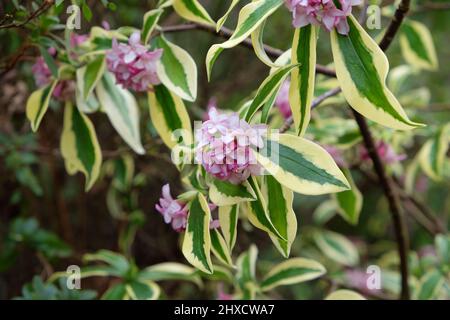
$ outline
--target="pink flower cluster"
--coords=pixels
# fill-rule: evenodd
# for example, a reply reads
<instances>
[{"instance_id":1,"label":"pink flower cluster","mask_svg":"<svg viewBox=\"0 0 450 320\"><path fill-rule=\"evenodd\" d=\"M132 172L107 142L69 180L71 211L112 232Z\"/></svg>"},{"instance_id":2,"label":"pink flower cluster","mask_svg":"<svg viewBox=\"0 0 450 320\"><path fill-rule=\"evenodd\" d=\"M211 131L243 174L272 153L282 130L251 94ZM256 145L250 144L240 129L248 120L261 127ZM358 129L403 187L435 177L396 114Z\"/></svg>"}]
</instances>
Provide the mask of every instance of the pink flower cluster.
<instances>
[{"instance_id":1,"label":"pink flower cluster","mask_svg":"<svg viewBox=\"0 0 450 320\"><path fill-rule=\"evenodd\" d=\"M159 204L156 204L156 209L163 217L166 224L170 224L175 231L180 232L184 231L186 229L188 213L188 205L184 202L180 200L173 199L173 198L170 192L170 188L169 184L165 184L162 189L162 196L159 201ZM215 229L219 227L219 220L212 220L210 223L210 228ZM214 210L216 206L212 204L209 204L210 210Z\"/></svg>"},{"instance_id":2,"label":"pink flower cluster","mask_svg":"<svg viewBox=\"0 0 450 320\"><path fill-rule=\"evenodd\" d=\"M221 180L225 180L234 184L238 184L244 181L251 175L257 175L261 174L261 167L258 165L251 149L253 147L263 148L263 141L262 136L266 133L267 127L264 125L250 125L245 120L241 120L237 113L226 114L218 112L216 108L213 107L208 111L209 119L203 122L200 128L196 129L195 136L196 144L196 159L197 163L201 163L208 173Z\"/></svg>"},{"instance_id":3,"label":"pink flower cluster","mask_svg":"<svg viewBox=\"0 0 450 320\"><path fill-rule=\"evenodd\" d=\"M127 89L131 89L138 92L144 92L149 90L149 86L152 85L159 84L160 81L156 71L156 63L162 56L162 49L151 51L145 46L140 43L140 32L135 32L130 36L128 44L119 43L116 39L113 39L112 49L107 53L106 58L108 70L114 74L117 82Z\"/></svg>"},{"instance_id":4,"label":"pink flower cluster","mask_svg":"<svg viewBox=\"0 0 450 320\"><path fill-rule=\"evenodd\" d=\"M287 119L292 115L291 106L290 108L289 98L290 82L289 80L285 80L282 85L276 99L275 104L285 119Z\"/></svg>"},{"instance_id":5,"label":"pink flower cluster","mask_svg":"<svg viewBox=\"0 0 450 320\"><path fill-rule=\"evenodd\" d=\"M293 27L298 28L311 24L318 25L322 25L329 31L333 30L333 27L337 29L338 33L345 35L349 33L349 26L347 22L347 17L352 13L352 7L361 4L362 0L285 0L285 4L292 13L293 17ZM336 2L340 4L337 7Z\"/></svg>"},{"instance_id":6,"label":"pink flower cluster","mask_svg":"<svg viewBox=\"0 0 450 320\"><path fill-rule=\"evenodd\" d=\"M406 159L406 155L404 154L398 155L394 150L391 145L383 141L378 141L376 144L376 149L381 159L387 164L392 164ZM360 149L360 156L361 160L366 161L370 159L369 153L368 152L366 148L362 146Z\"/></svg>"}]
</instances>

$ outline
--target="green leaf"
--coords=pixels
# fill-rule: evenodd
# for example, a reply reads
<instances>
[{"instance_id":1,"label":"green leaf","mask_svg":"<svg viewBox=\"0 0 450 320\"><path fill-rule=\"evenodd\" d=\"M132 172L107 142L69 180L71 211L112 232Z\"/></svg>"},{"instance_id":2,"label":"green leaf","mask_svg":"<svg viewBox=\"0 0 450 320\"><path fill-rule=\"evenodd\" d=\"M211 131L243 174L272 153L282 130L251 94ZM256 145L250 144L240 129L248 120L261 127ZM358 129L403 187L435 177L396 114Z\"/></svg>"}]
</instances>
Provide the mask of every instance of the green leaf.
<instances>
[{"instance_id":1,"label":"green leaf","mask_svg":"<svg viewBox=\"0 0 450 320\"><path fill-rule=\"evenodd\" d=\"M227 243L223 237L217 229L215 229L210 231L211 241L211 249L213 253L219 261L226 265L231 266L233 264L230 251L228 247Z\"/></svg>"},{"instance_id":2,"label":"green leaf","mask_svg":"<svg viewBox=\"0 0 450 320\"><path fill-rule=\"evenodd\" d=\"M243 182L242 184L236 185L229 182L213 178L209 185L209 197L212 202L218 206L226 206L233 205L238 203L250 201L254 201L256 197L255 193L251 187L248 182Z\"/></svg>"},{"instance_id":3,"label":"green leaf","mask_svg":"<svg viewBox=\"0 0 450 320\"><path fill-rule=\"evenodd\" d=\"M302 258L293 258L279 264L272 268L264 278L261 284L261 289L264 291L268 291L278 286L285 285L291 285L315 279L326 273L326 269L319 263L313 260Z\"/></svg>"},{"instance_id":4,"label":"green leaf","mask_svg":"<svg viewBox=\"0 0 450 320\"><path fill-rule=\"evenodd\" d=\"M133 300L154 300L158 299L161 290L159 286L155 282L151 281L141 281L131 280L126 286L126 291L129 297Z\"/></svg>"},{"instance_id":5,"label":"green leaf","mask_svg":"<svg viewBox=\"0 0 450 320\"><path fill-rule=\"evenodd\" d=\"M127 295L126 288L125 284L120 283L118 284L113 286L106 291L101 298L103 300L121 300L125 299L126 295Z\"/></svg>"},{"instance_id":6,"label":"green leaf","mask_svg":"<svg viewBox=\"0 0 450 320\"><path fill-rule=\"evenodd\" d=\"M435 71L438 67L438 61L435 48L431 34L428 28L423 24L416 21L409 20L404 22L401 27L400 40L400 44L404 58L411 65L420 69Z\"/></svg>"},{"instance_id":7,"label":"green leaf","mask_svg":"<svg viewBox=\"0 0 450 320\"><path fill-rule=\"evenodd\" d=\"M437 254L442 264L445 265L450 266L450 235L446 235L440 234L435 237L435 246Z\"/></svg>"},{"instance_id":8,"label":"green leaf","mask_svg":"<svg viewBox=\"0 0 450 320\"><path fill-rule=\"evenodd\" d=\"M305 132L309 123L311 115L311 105L314 94L316 59L317 31L317 27L310 25L295 30L292 46L291 63L301 65L300 69L294 69L292 73L289 99L292 111L292 114L295 126L295 130L298 135L303 135Z\"/></svg>"},{"instance_id":9,"label":"green leaf","mask_svg":"<svg viewBox=\"0 0 450 320\"><path fill-rule=\"evenodd\" d=\"M450 138L450 124L447 124L440 128L434 138L427 141L423 146L419 153L419 162L421 167L426 174L432 179L436 181L442 180L444 173L444 166L447 152L449 148Z\"/></svg>"},{"instance_id":10,"label":"green leaf","mask_svg":"<svg viewBox=\"0 0 450 320\"><path fill-rule=\"evenodd\" d=\"M119 274L125 276L129 271L131 266L125 257L120 254L107 250L99 250L98 252L91 254L85 254L82 259L87 262L97 261L105 263L111 267Z\"/></svg>"},{"instance_id":11,"label":"green leaf","mask_svg":"<svg viewBox=\"0 0 450 320\"><path fill-rule=\"evenodd\" d=\"M219 206L218 210L218 214L221 230L225 239L227 245L230 252L233 248L236 242L237 234L237 226L239 215L239 203L234 205L226 206Z\"/></svg>"},{"instance_id":12,"label":"green leaf","mask_svg":"<svg viewBox=\"0 0 450 320\"><path fill-rule=\"evenodd\" d=\"M209 226L211 219L211 213L207 202L205 198L202 194L198 193L198 195L191 201L185 234L182 247L182 251L186 259L195 267L205 273L211 274L213 271L210 255L211 243L210 230Z\"/></svg>"},{"instance_id":13,"label":"green leaf","mask_svg":"<svg viewBox=\"0 0 450 320\"><path fill-rule=\"evenodd\" d=\"M86 179L86 191L91 188L99 176L102 160L101 148L98 142L95 130L93 125L89 118L80 112L78 108L74 108L70 102L67 102L65 108L63 130L61 137L60 146L62 155L65 161L65 166L69 174L74 174L79 171L85 175Z\"/></svg>"},{"instance_id":14,"label":"green leaf","mask_svg":"<svg viewBox=\"0 0 450 320\"><path fill-rule=\"evenodd\" d=\"M279 7L283 4L283 0L258 0L252 2L241 9L238 20L237 25L233 34L227 41L221 44L214 44L209 50L206 57L206 63L208 79L210 80L212 68L220 53L225 49L231 48L237 45L243 41L269 16Z\"/></svg>"},{"instance_id":15,"label":"green leaf","mask_svg":"<svg viewBox=\"0 0 450 320\"><path fill-rule=\"evenodd\" d=\"M389 66L386 56L374 41L359 24L353 16L349 16L348 19L350 30L348 35L341 35L334 29L331 33L332 50L336 69L336 73L344 95L349 104L358 112L367 118L387 127L399 130L407 130L423 126L410 120L400 104L385 84Z\"/></svg>"},{"instance_id":16,"label":"green leaf","mask_svg":"<svg viewBox=\"0 0 450 320\"><path fill-rule=\"evenodd\" d=\"M253 176L248 180L255 192L257 198L256 201L247 202L248 208L248 219L255 227L260 229L266 232L271 236L278 238L282 241L287 241L287 239L280 234L279 230L276 229L272 221L271 222L271 217L268 211L267 201L261 191L255 178Z\"/></svg>"},{"instance_id":17,"label":"green leaf","mask_svg":"<svg viewBox=\"0 0 450 320\"><path fill-rule=\"evenodd\" d=\"M263 63L272 68L275 67L275 68L279 67L278 65L271 60L265 51L264 44L263 40L264 41L263 37L264 33L264 29L267 19L265 19L251 34L251 39L253 47L254 50L256 55Z\"/></svg>"},{"instance_id":18,"label":"green leaf","mask_svg":"<svg viewBox=\"0 0 450 320\"><path fill-rule=\"evenodd\" d=\"M149 42L151 35L157 24L161 15L164 11L161 9L155 9L147 12L144 16L143 21L143 25L141 35L141 39L145 46L149 43Z\"/></svg>"},{"instance_id":19,"label":"green leaf","mask_svg":"<svg viewBox=\"0 0 450 320\"><path fill-rule=\"evenodd\" d=\"M271 238L276 247L285 258L289 257L291 246L296 237L297 227L297 220L293 208L293 201L294 195L291 190L283 186L271 175L265 175L263 181L261 191L267 201L267 206L270 218L275 228L285 240L270 235Z\"/></svg>"},{"instance_id":20,"label":"green leaf","mask_svg":"<svg viewBox=\"0 0 450 320\"><path fill-rule=\"evenodd\" d=\"M173 0L173 5L174 9L178 15L187 20L195 22L214 26L215 22L211 18L208 13L200 3L196 0Z\"/></svg>"},{"instance_id":21,"label":"green leaf","mask_svg":"<svg viewBox=\"0 0 450 320\"><path fill-rule=\"evenodd\" d=\"M329 221L329 220L335 216L337 210L336 206L336 202L332 200L328 200L323 202L314 210L313 215L313 221L317 224L322 225Z\"/></svg>"},{"instance_id":22,"label":"green leaf","mask_svg":"<svg viewBox=\"0 0 450 320\"><path fill-rule=\"evenodd\" d=\"M241 0L232 0L232 2L226 13L217 21L216 27L216 31L219 32L219 31L222 27L228 18L229 15L235 7L240 1Z\"/></svg>"},{"instance_id":23,"label":"green leaf","mask_svg":"<svg viewBox=\"0 0 450 320\"><path fill-rule=\"evenodd\" d=\"M349 224L355 225L358 223L359 217L362 207L363 202L363 198L361 193L358 189L353 180L350 170L344 168L344 173L351 186L351 189L346 191L340 192L333 195L337 205L338 212Z\"/></svg>"},{"instance_id":24,"label":"green leaf","mask_svg":"<svg viewBox=\"0 0 450 320\"><path fill-rule=\"evenodd\" d=\"M346 266L354 266L358 264L359 260L359 256L358 252L356 248L348 239L341 235L337 233L329 231L318 231L314 233L314 240L316 244L319 248L326 256L335 261Z\"/></svg>"},{"instance_id":25,"label":"green leaf","mask_svg":"<svg viewBox=\"0 0 450 320\"><path fill-rule=\"evenodd\" d=\"M445 282L445 278L442 275L438 270L430 270L421 278L416 288L415 295L415 299L420 300L428 300L435 299Z\"/></svg>"},{"instance_id":26,"label":"green leaf","mask_svg":"<svg viewBox=\"0 0 450 320\"><path fill-rule=\"evenodd\" d=\"M256 287L256 262L258 253L258 249L255 245L251 245L248 251L244 252L238 257L236 265L237 267L236 280L243 294L243 298L249 299L254 298L255 292L254 288Z\"/></svg>"},{"instance_id":27,"label":"green leaf","mask_svg":"<svg viewBox=\"0 0 450 320\"><path fill-rule=\"evenodd\" d=\"M192 130L189 115L182 99L169 90L163 85L153 86L153 91L148 92L149 109L152 122L156 130L165 144L170 148L174 148L177 144L182 143L189 146L192 142Z\"/></svg>"},{"instance_id":28,"label":"green leaf","mask_svg":"<svg viewBox=\"0 0 450 320\"><path fill-rule=\"evenodd\" d=\"M324 299L327 300L367 300L363 296L358 293L354 291L343 289L332 292Z\"/></svg>"},{"instance_id":29,"label":"green leaf","mask_svg":"<svg viewBox=\"0 0 450 320\"><path fill-rule=\"evenodd\" d=\"M83 93L82 97L86 100L88 99L89 95L91 95L94 89L94 88L102 77L106 66L106 63L104 55L97 56L85 66L77 70L77 81L83 81Z\"/></svg>"},{"instance_id":30,"label":"green leaf","mask_svg":"<svg viewBox=\"0 0 450 320\"><path fill-rule=\"evenodd\" d=\"M264 147L256 152L257 161L284 186L298 193L314 195L343 191L349 189L349 184L345 177L336 164L331 156L320 146L303 138L288 134L280 134L275 136L269 137L264 141Z\"/></svg>"},{"instance_id":31,"label":"green leaf","mask_svg":"<svg viewBox=\"0 0 450 320\"><path fill-rule=\"evenodd\" d=\"M139 154L144 154L145 152L141 142L139 126L139 109L135 98L131 93L115 83L112 73L106 72L98 84L96 90L98 98L104 110L113 126L119 134L134 151Z\"/></svg>"},{"instance_id":32,"label":"green leaf","mask_svg":"<svg viewBox=\"0 0 450 320\"><path fill-rule=\"evenodd\" d=\"M137 277L140 281L147 280L157 281L172 280L178 280L191 281L198 285L201 285L201 280L197 273L195 269L183 264L178 263L174 262L165 262L148 267L140 271Z\"/></svg>"},{"instance_id":33,"label":"green leaf","mask_svg":"<svg viewBox=\"0 0 450 320\"><path fill-rule=\"evenodd\" d=\"M155 47L158 48L163 49L163 54L157 65L157 70L158 76L162 83L171 91L183 99L189 101L195 101L197 94L197 68L195 62L189 54L182 48L168 41L163 36L159 36L155 42Z\"/></svg>"},{"instance_id":34,"label":"green leaf","mask_svg":"<svg viewBox=\"0 0 450 320\"><path fill-rule=\"evenodd\" d=\"M31 123L31 127L34 133L37 131L42 120L48 108L51 96L52 96L55 86L56 88L57 81L53 81L52 83L32 93L30 97L28 98L26 106L26 115Z\"/></svg>"},{"instance_id":35,"label":"green leaf","mask_svg":"<svg viewBox=\"0 0 450 320\"><path fill-rule=\"evenodd\" d=\"M290 65L282 67L275 72L270 74L263 82L257 91L256 95L247 111L245 118L246 121L249 122L257 111L273 96L278 94L279 91L282 84L291 71L293 69L299 66L298 64L294 65Z\"/></svg>"}]
</instances>

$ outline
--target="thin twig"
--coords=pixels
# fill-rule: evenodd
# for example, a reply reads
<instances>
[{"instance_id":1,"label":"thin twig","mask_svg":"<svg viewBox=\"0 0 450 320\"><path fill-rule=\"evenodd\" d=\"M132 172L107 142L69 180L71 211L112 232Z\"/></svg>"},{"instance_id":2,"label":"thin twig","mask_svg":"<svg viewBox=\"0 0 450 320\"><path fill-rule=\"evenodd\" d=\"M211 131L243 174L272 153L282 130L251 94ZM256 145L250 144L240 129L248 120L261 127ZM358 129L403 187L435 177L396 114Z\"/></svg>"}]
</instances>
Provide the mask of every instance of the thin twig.
<instances>
[{"instance_id":1,"label":"thin twig","mask_svg":"<svg viewBox=\"0 0 450 320\"><path fill-rule=\"evenodd\" d=\"M24 22L18 23L11 23L3 25L0 25L0 29L15 28L20 28L24 26L33 20L41 15L46 11L54 4L54 0L44 0L42 4L23 21Z\"/></svg>"}]
</instances>

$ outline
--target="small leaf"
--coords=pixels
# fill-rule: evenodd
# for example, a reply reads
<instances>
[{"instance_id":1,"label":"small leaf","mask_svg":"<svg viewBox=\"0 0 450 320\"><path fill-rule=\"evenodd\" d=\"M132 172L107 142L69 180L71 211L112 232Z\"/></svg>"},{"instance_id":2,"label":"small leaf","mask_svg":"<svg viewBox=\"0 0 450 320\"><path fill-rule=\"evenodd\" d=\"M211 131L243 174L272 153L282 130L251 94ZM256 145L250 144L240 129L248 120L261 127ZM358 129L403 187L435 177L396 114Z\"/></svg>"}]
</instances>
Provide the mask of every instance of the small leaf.
<instances>
[{"instance_id":1,"label":"small leaf","mask_svg":"<svg viewBox=\"0 0 450 320\"><path fill-rule=\"evenodd\" d=\"M264 291L268 291L278 286L285 285L291 285L315 279L326 273L326 269L319 263L313 260L302 258L293 258L279 264L272 268L262 281L261 288Z\"/></svg>"},{"instance_id":2,"label":"small leaf","mask_svg":"<svg viewBox=\"0 0 450 320\"><path fill-rule=\"evenodd\" d=\"M446 157L447 152L449 148L450 138L450 124L447 124L440 128L435 137L427 141L422 148L419 153L419 162L421 167L426 174L432 179L436 181L442 180L444 172L444 165Z\"/></svg>"},{"instance_id":3,"label":"small leaf","mask_svg":"<svg viewBox=\"0 0 450 320\"><path fill-rule=\"evenodd\" d=\"M215 22L213 21L208 13L200 3L196 0L173 0L173 5L174 9L177 13L179 15L185 19L191 21L204 24L211 25L215 25Z\"/></svg>"},{"instance_id":4,"label":"small leaf","mask_svg":"<svg viewBox=\"0 0 450 320\"><path fill-rule=\"evenodd\" d=\"M415 293L415 299L420 300L430 300L436 298L438 294L445 282L445 278L442 275L438 270L430 270L421 278L417 286Z\"/></svg>"},{"instance_id":5,"label":"small leaf","mask_svg":"<svg viewBox=\"0 0 450 320\"><path fill-rule=\"evenodd\" d=\"M401 27L400 40L400 44L404 58L411 65L420 69L435 71L438 67L438 61L435 48L431 34L428 28L423 24L416 21L409 20L404 22Z\"/></svg>"},{"instance_id":6,"label":"small leaf","mask_svg":"<svg viewBox=\"0 0 450 320\"><path fill-rule=\"evenodd\" d=\"M155 47L158 48L163 49L163 54L157 65L157 73L162 83L171 91L183 99L189 101L195 101L197 94L197 68L195 62L189 54L189 53L180 47L168 41L163 36L159 36L155 42Z\"/></svg>"},{"instance_id":7,"label":"small leaf","mask_svg":"<svg viewBox=\"0 0 450 320\"><path fill-rule=\"evenodd\" d=\"M161 15L164 11L161 9L155 9L147 12L144 16L143 21L143 25L141 35L141 39L145 46L149 43L149 42L151 35L157 24Z\"/></svg>"},{"instance_id":8,"label":"small leaf","mask_svg":"<svg viewBox=\"0 0 450 320\"><path fill-rule=\"evenodd\" d=\"M235 244L237 236L237 224L239 216L239 204L234 205L226 206L219 206L218 210L218 214L221 230L222 232L228 247L231 252Z\"/></svg>"},{"instance_id":9,"label":"small leaf","mask_svg":"<svg viewBox=\"0 0 450 320\"><path fill-rule=\"evenodd\" d=\"M332 195L335 200L337 205L338 212L349 224L355 225L358 223L359 217L362 207L363 202L363 198L361 193L358 189L353 180L350 170L346 169L345 168L344 173L346 177L349 182L351 188L352 189L334 194Z\"/></svg>"},{"instance_id":10,"label":"small leaf","mask_svg":"<svg viewBox=\"0 0 450 320\"><path fill-rule=\"evenodd\" d=\"M211 213L207 202L205 198L202 194L198 193L198 195L192 200L190 204L185 235L182 246L182 251L185 257L193 266L206 273L211 274L213 271L210 255L211 245L210 230L209 226L211 219Z\"/></svg>"},{"instance_id":11,"label":"small leaf","mask_svg":"<svg viewBox=\"0 0 450 320\"><path fill-rule=\"evenodd\" d=\"M253 201L256 199L255 193L247 181L238 185L233 184L229 182L216 179L212 179L210 185L209 193L209 197L212 202L218 206L225 206L237 204L242 202Z\"/></svg>"},{"instance_id":12,"label":"small leaf","mask_svg":"<svg viewBox=\"0 0 450 320\"><path fill-rule=\"evenodd\" d=\"M126 291L129 297L133 300L155 300L159 297L161 290L159 286L155 282L151 281L141 281L131 280L126 286Z\"/></svg>"},{"instance_id":13,"label":"small leaf","mask_svg":"<svg viewBox=\"0 0 450 320\"><path fill-rule=\"evenodd\" d=\"M289 257L291 246L296 237L297 229L297 220L293 208L293 201L294 195L292 191L278 183L272 175L265 175L263 181L261 191L267 201L267 205L270 218L275 228L285 240L270 235L271 238L276 247L285 258Z\"/></svg>"},{"instance_id":14,"label":"small leaf","mask_svg":"<svg viewBox=\"0 0 450 320\"><path fill-rule=\"evenodd\" d=\"M211 249L216 258L224 264L230 266L232 266L232 260L230 251L227 244L225 240L218 230L217 229L213 229L210 233L211 237Z\"/></svg>"},{"instance_id":15,"label":"small leaf","mask_svg":"<svg viewBox=\"0 0 450 320\"><path fill-rule=\"evenodd\" d=\"M151 119L154 126L164 143L170 148L172 148L178 144L190 145L192 142L192 130L189 115L182 99L171 92L163 85L153 86L153 90L148 93L149 108Z\"/></svg>"},{"instance_id":16,"label":"small leaf","mask_svg":"<svg viewBox=\"0 0 450 320\"><path fill-rule=\"evenodd\" d=\"M279 67L270 59L265 51L263 40L264 29L267 19L265 19L251 34L251 38L254 51L257 56L263 63L272 68L275 67L275 68Z\"/></svg>"},{"instance_id":17,"label":"small leaf","mask_svg":"<svg viewBox=\"0 0 450 320\"><path fill-rule=\"evenodd\" d=\"M222 27L228 18L229 15L237 4L241 1L239 0L232 0L232 2L226 13L217 21L216 27L216 31L219 32L219 31Z\"/></svg>"},{"instance_id":18,"label":"small leaf","mask_svg":"<svg viewBox=\"0 0 450 320\"><path fill-rule=\"evenodd\" d=\"M30 96L27 101L26 109L26 113L27 117L31 123L31 127L34 133L37 131L42 120L48 108L50 100L57 83L57 81L55 81L45 87L34 92Z\"/></svg>"},{"instance_id":19,"label":"small leaf","mask_svg":"<svg viewBox=\"0 0 450 320\"><path fill-rule=\"evenodd\" d=\"M102 161L102 156L100 147L93 124L90 120L68 101L65 108L63 128L60 145L62 155L65 161L66 168L69 174L73 174L79 171L85 175L86 179L86 191L90 189L97 179L99 175Z\"/></svg>"},{"instance_id":20,"label":"small leaf","mask_svg":"<svg viewBox=\"0 0 450 320\"><path fill-rule=\"evenodd\" d=\"M98 252L91 254L85 254L82 259L87 262L97 261L105 263L110 266L118 273L124 276L130 269L130 265L126 258L120 254L107 250L99 250Z\"/></svg>"},{"instance_id":21,"label":"small leaf","mask_svg":"<svg viewBox=\"0 0 450 320\"><path fill-rule=\"evenodd\" d=\"M105 112L113 126L119 134L134 151L139 154L144 154L145 152L141 142L139 123L139 110L136 99L134 97L131 93L115 83L113 75L107 71L98 84L96 89L97 95Z\"/></svg>"},{"instance_id":22,"label":"small leaf","mask_svg":"<svg viewBox=\"0 0 450 320\"><path fill-rule=\"evenodd\" d=\"M360 25L353 16L349 16L347 20L349 24L350 28L348 35L341 35L334 29L331 33L332 50L336 69L336 73L344 95L349 104L358 112L367 118L377 123L393 129L402 130L409 130L423 125L409 120L408 116L398 101L385 84L389 66L388 60L383 52L374 41Z\"/></svg>"},{"instance_id":23,"label":"small leaf","mask_svg":"<svg viewBox=\"0 0 450 320\"><path fill-rule=\"evenodd\" d=\"M325 300L367 300L363 296L358 293L354 291L342 289L343 290L338 290L333 292L326 297Z\"/></svg>"},{"instance_id":24,"label":"small leaf","mask_svg":"<svg viewBox=\"0 0 450 320\"><path fill-rule=\"evenodd\" d=\"M258 253L258 249L255 245L251 245L248 251L241 254L238 258L236 263L237 267L236 280L240 288L243 293L243 298L249 299L254 298L255 292L254 288L256 287L256 262Z\"/></svg>"},{"instance_id":25,"label":"small leaf","mask_svg":"<svg viewBox=\"0 0 450 320\"><path fill-rule=\"evenodd\" d=\"M103 300L121 300L125 299L126 295L127 295L126 288L125 284L120 283L118 284L113 286L106 291L101 298Z\"/></svg>"},{"instance_id":26,"label":"small leaf","mask_svg":"<svg viewBox=\"0 0 450 320\"><path fill-rule=\"evenodd\" d=\"M183 264L178 263L174 262L165 262L148 267L140 271L137 277L138 279L143 280L161 281L168 280L178 280L191 281L198 285L201 285L201 280L197 273L195 269Z\"/></svg>"},{"instance_id":27,"label":"small leaf","mask_svg":"<svg viewBox=\"0 0 450 320\"><path fill-rule=\"evenodd\" d=\"M341 235L337 233L329 231L321 231L314 234L314 240L316 244L320 249L323 253L331 259L341 264L348 266L355 266L359 261L359 257L358 252L356 248L348 239Z\"/></svg>"},{"instance_id":28,"label":"small leaf","mask_svg":"<svg viewBox=\"0 0 450 320\"><path fill-rule=\"evenodd\" d=\"M290 65L282 67L275 72L269 75L263 82L260 86L256 94L256 95L247 111L245 118L246 121L249 122L257 111L273 96L278 94L279 91L282 84L288 75L289 75L290 71L299 66L298 64L296 65Z\"/></svg>"}]
</instances>

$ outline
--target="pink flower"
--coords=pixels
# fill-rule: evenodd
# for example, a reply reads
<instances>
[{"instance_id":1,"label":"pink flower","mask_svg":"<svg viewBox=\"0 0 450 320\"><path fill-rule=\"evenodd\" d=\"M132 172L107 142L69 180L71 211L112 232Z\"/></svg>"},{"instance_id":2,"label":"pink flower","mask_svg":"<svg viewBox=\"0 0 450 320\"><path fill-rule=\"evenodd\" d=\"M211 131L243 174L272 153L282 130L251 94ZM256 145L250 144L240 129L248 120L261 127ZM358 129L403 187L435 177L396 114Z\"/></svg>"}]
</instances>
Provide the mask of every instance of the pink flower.
<instances>
[{"instance_id":1,"label":"pink flower","mask_svg":"<svg viewBox=\"0 0 450 320\"><path fill-rule=\"evenodd\" d=\"M41 56L37 58L35 63L32 67L32 72L34 76L35 80L36 86L40 88L45 86L49 84L51 82L51 78L52 74L50 70L43 57Z\"/></svg>"},{"instance_id":2,"label":"pink flower","mask_svg":"<svg viewBox=\"0 0 450 320\"><path fill-rule=\"evenodd\" d=\"M145 46L140 43L140 34L136 32L130 36L128 44L118 43L117 39L113 39L112 49L106 55L108 70L115 75L117 83L121 84L125 88L140 92L148 91L150 85L155 85L160 83L160 81L156 71L156 64L162 55L162 49L151 51Z\"/></svg>"},{"instance_id":3,"label":"pink flower","mask_svg":"<svg viewBox=\"0 0 450 320\"><path fill-rule=\"evenodd\" d=\"M36 87L41 88L50 84L52 80L52 74L47 64L42 56L41 56L36 59L36 61L32 67L32 72L35 78ZM52 96L60 100L64 101L70 99L73 95L75 91L74 82L69 80L64 80L58 82L54 89ZM48 51L52 56L56 56L56 51L54 48L50 48Z\"/></svg>"},{"instance_id":4,"label":"pink flower","mask_svg":"<svg viewBox=\"0 0 450 320\"><path fill-rule=\"evenodd\" d=\"M165 184L162 189L162 198L160 198L159 202L156 206L156 210L161 213L163 217L166 224L171 224L173 229L178 232L185 230L187 221L188 210L186 204L172 198L169 184Z\"/></svg>"},{"instance_id":5,"label":"pink flower","mask_svg":"<svg viewBox=\"0 0 450 320\"><path fill-rule=\"evenodd\" d=\"M184 231L186 229L188 214L188 206L185 202L178 200L174 200L170 192L170 188L169 184L165 184L162 189L162 196L159 200L159 204L155 205L156 210L162 215L164 220L166 224L170 224L175 231L180 232ZM211 220L210 225L210 229L216 229L220 227L220 224L218 220ZM213 204L208 204L211 211L217 207Z\"/></svg>"},{"instance_id":6,"label":"pink flower","mask_svg":"<svg viewBox=\"0 0 450 320\"><path fill-rule=\"evenodd\" d=\"M392 164L403 160L407 158L405 154L398 155L391 146L383 141L378 141L376 144L376 149L381 159L387 164ZM366 161L370 159L370 157L365 147L361 146L360 151L360 156L361 160Z\"/></svg>"},{"instance_id":7,"label":"pink flower","mask_svg":"<svg viewBox=\"0 0 450 320\"><path fill-rule=\"evenodd\" d=\"M349 27L347 21L347 17L352 13L352 6L359 5L362 0L285 0L286 7L292 12L293 18L293 26L296 28L300 28L310 24L318 25L322 25L329 31L333 30L333 27L337 29L338 33L346 35L349 31ZM336 6L335 2L340 4Z\"/></svg>"},{"instance_id":8,"label":"pink flower","mask_svg":"<svg viewBox=\"0 0 450 320\"><path fill-rule=\"evenodd\" d=\"M245 121L240 119L237 113L226 114L218 112L216 108L212 107L209 112L209 120L203 122L200 128L196 130L196 159L197 163L201 163L208 173L221 180L225 180L234 184L238 184L244 181L251 175L257 175L261 174L261 168L257 163L252 151L250 149L253 147L263 147L263 141L262 136L267 128L265 125L250 125Z\"/></svg>"},{"instance_id":9,"label":"pink flower","mask_svg":"<svg viewBox=\"0 0 450 320\"><path fill-rule=\"evenodd\" d=\"M285 119L288 119L292 114L292 113L289 101L289 95L290 81L286 80L282 85L276 99L275 104Z\"/></svg>"},{"instance_id":10,"label":"pink flower","mask_svg":"<svg viewBox=\"0 0 450 320\"><path fill-rule=\"evenodd\" d=\"M73 33L70 38L70 46L73 48L77 47L84 43L84 42L88 40L89 36L85 34L80 35Z\"/></svg>"}]
</instances>

